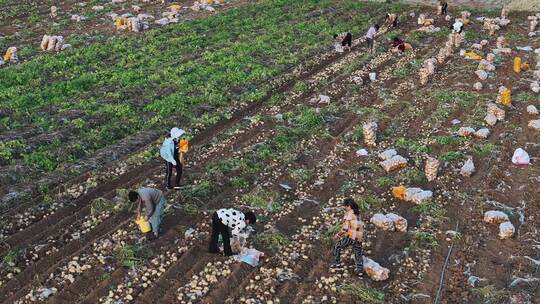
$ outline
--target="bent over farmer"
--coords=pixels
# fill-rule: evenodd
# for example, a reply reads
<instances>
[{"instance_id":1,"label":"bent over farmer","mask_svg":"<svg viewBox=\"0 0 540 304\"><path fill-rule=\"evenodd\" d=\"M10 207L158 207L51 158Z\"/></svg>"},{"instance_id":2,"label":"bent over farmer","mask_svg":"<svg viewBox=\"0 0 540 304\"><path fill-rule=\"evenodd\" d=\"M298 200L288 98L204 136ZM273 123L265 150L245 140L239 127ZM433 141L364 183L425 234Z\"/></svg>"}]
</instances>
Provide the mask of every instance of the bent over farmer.
<instances>
[{"instance_id":1,"label":"bent over farmer","mask_svg":"<svg viewBox=\"0 0 540 304\"><path fill-rule=\"evenodd\" d=\"M170 130L170 136L165 139L160 149L160 154L162 158L166 161L166 185L167 189L180 189L180 179L181 179L184 162L184 155L188 149L188 141L184 138L180 139L185 132L185 131L179 128L175 127ZM177 170L176 171L176 176L174 186L172 186L172 177L173 169Z\"/></svg>"},{"instance_id":2,"label":"bent over farmer","mask_svg":"<svg viewBox=\"0 0 540 304\"><path fill-rule=\"evenodd\" d=\"M215 212L212 217L212 230L209 247L209 253L221 253L218 244L219 235L222 236L224 251L224 253L227 257L233 255L230 242L231 235L228 228L232 229L232 236L239 236L241 231L248 225L256 223L256 217L254 213L250 211L244 213L235 209L230 208L228 209L220 209Z\"/></svg>"},{"instance_id":3,"label":"bent over farmer","mask_svg":"<svg viewBox=\"0 0 540 304\"><path fill-rule=\"evenodd\" d=\"M347 47L346 48L350 51L352 46L352 34L349 32L346 33L336 34L335 33L333 37L335 42L335 48L337 52L343 52L343 48Z\"/></svg>"},{"instance_id":4,"label":"bent over farmer","mask_svg":"<svg viewBox=\"0 0 540 304\"><path fill-rule=\"evenodd\" d=\"M333 249L334 259L334 263L331 264L330 268L336 268L341 266L340 257L341 251L346 247L351 246L355 257L355 271L358 276L363 276L362 240L364 231L364 224L360 217L359 207L352 198L348 198L343 201L343 205L346 211L342 228L343 229L334 236L334 240L338 240Z\"/></svg>"},{"instance_id":5,"label":"bent over farmer","mask_svg":"<svg viewBox=\"0 0 540 304\"><path fill-rule=\"evenodd\" d=\"M159 230L165 207L166 200L163 194L160 190L152 188L141 188L136 191L130 191L128 195L130 201L137 204L137 218L141 218L141 212L143 207L146 218L151 225L152 233L147 236L150 238L157 238L159 235Z\"/></svg>"}]
</instances>

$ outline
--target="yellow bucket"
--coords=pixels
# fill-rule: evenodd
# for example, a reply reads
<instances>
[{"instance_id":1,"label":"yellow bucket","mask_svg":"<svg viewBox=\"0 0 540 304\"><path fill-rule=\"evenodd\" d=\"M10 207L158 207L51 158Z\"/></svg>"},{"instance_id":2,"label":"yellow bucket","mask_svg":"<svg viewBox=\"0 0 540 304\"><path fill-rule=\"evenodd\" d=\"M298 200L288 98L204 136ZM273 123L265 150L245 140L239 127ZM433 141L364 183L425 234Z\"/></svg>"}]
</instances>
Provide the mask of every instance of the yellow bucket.
<instances>
[{"instance_id":1,"label":"yellow bucket","mask_svg":"<svg viewBox=\"0 0 540 304\"><path fill-rule=\"evenodd\" d=\"M10 61L12 56L11 50L9 47L4 56L4 60L5 62L9 62Z\"/></svg>"},{"instance_id":2,"label":"yellow bucket","mask_svg":"<svg viewBox=\"0 0 540 304\"><path fill-rule=\"evenodd\" d=\"M513 69L515 73L520 73L521 71L522 64L522 60L521 57L515 57L513 61Z\"/></svg>"},{"instance_id":3,"label":"yellow bucket","mask_svg":"<svg viewBox=\"0 0 540 304\"><path fill-rule=\"evenodd\" d=\"M151 226L149 222L143 217L139 217L135 222L139 227L142 233L146 233L151 231Z\"/></svg>"}]
</instances>

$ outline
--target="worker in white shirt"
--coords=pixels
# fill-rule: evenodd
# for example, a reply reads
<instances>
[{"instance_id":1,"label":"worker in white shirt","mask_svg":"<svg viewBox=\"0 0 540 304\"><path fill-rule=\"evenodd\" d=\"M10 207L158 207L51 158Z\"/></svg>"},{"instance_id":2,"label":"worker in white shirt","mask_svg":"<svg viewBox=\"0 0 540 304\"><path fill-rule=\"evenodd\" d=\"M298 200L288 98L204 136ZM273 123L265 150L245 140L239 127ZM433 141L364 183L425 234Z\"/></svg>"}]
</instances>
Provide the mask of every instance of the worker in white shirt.
<instances>
[{"instance_id":1,"label":"worker in white shirt","mask_svg":"<svg viewBox=\"0 0 540 304\"><path fill-rule=\"evenodd\" d=\"M227 257L233 255L230 242L231 235L228 228L232 229L232 236L239 236L241 231L248 225L256 223L256 217L254 213L250 211L244 213L235 209L230 208L228 209L220 209L214 212L212 219L212 230L209 248L209 252L214 253L220 253L218 243L219 235L222 236L224 251L224 253Z\"/></svg>"}]
</instances>

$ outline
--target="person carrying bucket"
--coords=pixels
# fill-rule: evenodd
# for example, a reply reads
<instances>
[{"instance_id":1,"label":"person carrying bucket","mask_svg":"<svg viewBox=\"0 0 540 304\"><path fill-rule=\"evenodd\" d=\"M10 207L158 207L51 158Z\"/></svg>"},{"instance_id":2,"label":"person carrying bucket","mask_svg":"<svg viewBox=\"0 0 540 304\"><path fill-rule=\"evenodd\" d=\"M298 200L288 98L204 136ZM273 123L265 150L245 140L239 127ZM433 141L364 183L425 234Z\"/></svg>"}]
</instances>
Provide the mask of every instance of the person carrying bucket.
<instances>
[{"instance_id":1,"label":"person carrying bucket","mask_svg":"<svg viewBox=\"0 0 540 304\"><path fill-rule=\"evenodd\" d=\"M175 127L171 129L169 136L164 141L160 149L160 154L162 158L166 161L166 173L165 177L166 181L166 187L168 190L173 189L180 189L180 183L184 162L184 155L188 150L188 142L186 138L181 138L185 133L185 131L179 128ZM176 171L176 176L174 186L173 188L172 184L172 172L174 168Z\"/></svg>"},{"instance_id":2,"label":"person carrying bucket","mask_svg":"<svg viewBox=\"0 0 540 304\"><path fill-rule=\"evenodd\" d=\"M159 236L159 230L165 207L166 203L166 200L161 190L150 188L141 188L136 191L130 191L128 195L129 201L137 204L137 217L136 221L139 225L143 233L149 232L153 232L147 235L149 239L156 238ZM141 212L144 207L144 216ZM148 229L147 224L151 224Z\"/></svg>"}]
</instances>

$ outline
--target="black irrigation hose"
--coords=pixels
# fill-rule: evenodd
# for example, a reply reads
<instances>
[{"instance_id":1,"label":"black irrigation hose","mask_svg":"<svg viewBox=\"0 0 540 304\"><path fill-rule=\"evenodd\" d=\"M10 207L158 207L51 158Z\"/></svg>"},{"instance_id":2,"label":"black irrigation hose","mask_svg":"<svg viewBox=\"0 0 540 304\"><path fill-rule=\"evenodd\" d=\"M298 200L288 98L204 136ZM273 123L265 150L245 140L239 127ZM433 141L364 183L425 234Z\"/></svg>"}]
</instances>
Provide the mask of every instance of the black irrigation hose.
<instances>
[{"instance_id":1,"label":"black irrigation hose","mask_svg":"<svg viewBox=\"0 0 540 304\"><path fill-rule=\"evenodd\" d=\"M441 274L440 279L439 287L437 293L434 303L435 304L437 304L439 300L440 293L442 289L445 271L451 254L454 245L454 241L452 241L452 243L450 247L444 264L442 270ZM457 223L456 224L456 228L455 230L457 234L457 232L459 225L459 219Z\"/></svg>"}]
</instances>

